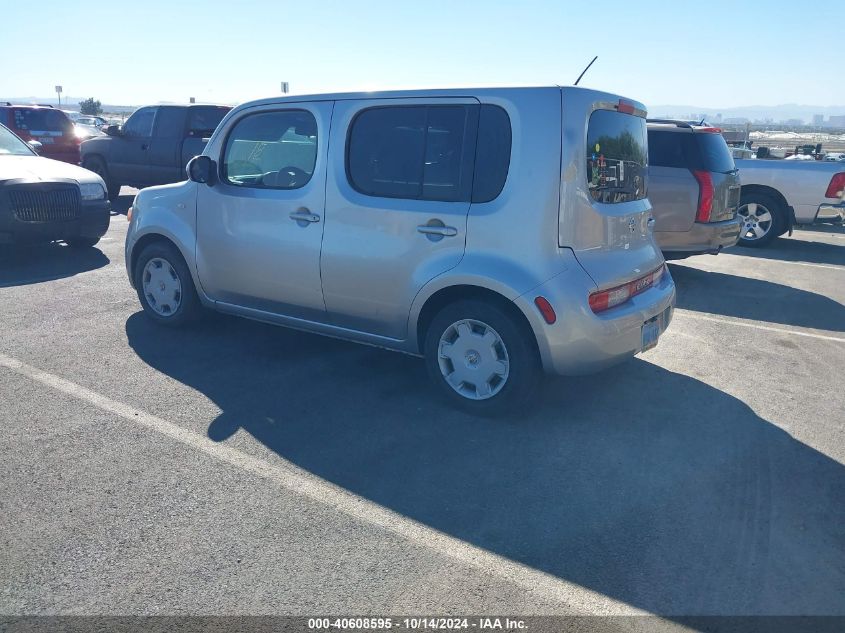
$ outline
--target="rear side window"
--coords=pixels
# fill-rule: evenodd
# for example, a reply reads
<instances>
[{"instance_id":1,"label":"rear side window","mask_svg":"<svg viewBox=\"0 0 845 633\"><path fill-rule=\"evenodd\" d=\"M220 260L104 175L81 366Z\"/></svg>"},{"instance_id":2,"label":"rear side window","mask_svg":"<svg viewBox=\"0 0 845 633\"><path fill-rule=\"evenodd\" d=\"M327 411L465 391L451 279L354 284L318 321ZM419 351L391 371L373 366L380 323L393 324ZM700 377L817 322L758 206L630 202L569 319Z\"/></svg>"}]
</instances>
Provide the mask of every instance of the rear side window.
<instances>
[{"instance_id":1,"label":"rear side window","mask_svg":"<svg viewBox=\"0 0 845 633\"><path fill-rule=\"evenodd\" d=\"M253 114L244 117L237 122L228 136L223 158L223 176L228 183L235 186L268 189L298 189L310 181L315 167L317 152L317 124L313 114L304 110L284 110Z\"/></svg>"},{"instance_id":2,"label":"rear side window","mask_svg":"<svg viewBox=\"0 0 845 633\"><path fill-rule=\"evenodd\" d=\"M228 112L230 108L218 106L196 106L188 108L188 132L189 136L210 137L222 119Z\"/></svg>"},{"instance_id":3,"label":"rear side window","mask_svg":"<svg viewBox=\"0 0 845 633\"><path fill-rule=\"evenodd\" d=\"M604 203L619 203L646 198L647 178L647 144L646 123L643 118L610 110L595 110L590 117L587 132L587 169L588 187L592 198L596 201Z\"/></svg>"},{"instance_id":4,"label":"rear side window","mask_svg":"<svg viewBox=\"0 0 845 633\"><path fill-rule=\"evenodd\" d=\"M159 138L181 138L184 132L185 122L185 109L176 107L165 106L160 108L155 120L155 136Z\"/></svg>"},{"instance_id":5,"label":"rear side window","mask_svg":"<svg viewBox=\"0 0 845 633\"><path fill-rule=\"evenodd\" d=\"M657 167L680 168L689 169L691 165L693 145L692 135L684 132L678 132L654 130L648 130L648 159L649 165Z\"/></svg>"},{"instance_id":6,"label":"rear side window","mask_svg":"<svg viewBox=\"0 0 845 633\"><path fill-rule=\"evenodd\" d=\"M503 189L509 168L511 152L512 136L510 120L504 109L491 105L480 105L478 131L472 199L473 203L489 202L497 197Z\"/></svg>"},{"instance_id":7,"label":"rear side window","mask_svg":"<svg viewBox=\"0 0 845 633\"><path fill-rule=\"evenodd\" d=\"M458 105L438 106L412 106L378 107L365 110L357 115L350 128L347 149L347 171L350 182L356 190L363 194L378 197L451 201L469 201L472 184L472 165L474 157L477 107Z\"/></svg>"},{"instance_id":8,"label":"rear side window","mask_svg":"<svg viewBox=\"0 0 845 633\"><path fill-rule=\"evenodd\" d=\"M16 129L26 131L31 134L49 136L61 136L72 133L72 124L65 114L49 108L37 109L17 108L13 112L13 124Z\"/></svg>"}]
</instances>

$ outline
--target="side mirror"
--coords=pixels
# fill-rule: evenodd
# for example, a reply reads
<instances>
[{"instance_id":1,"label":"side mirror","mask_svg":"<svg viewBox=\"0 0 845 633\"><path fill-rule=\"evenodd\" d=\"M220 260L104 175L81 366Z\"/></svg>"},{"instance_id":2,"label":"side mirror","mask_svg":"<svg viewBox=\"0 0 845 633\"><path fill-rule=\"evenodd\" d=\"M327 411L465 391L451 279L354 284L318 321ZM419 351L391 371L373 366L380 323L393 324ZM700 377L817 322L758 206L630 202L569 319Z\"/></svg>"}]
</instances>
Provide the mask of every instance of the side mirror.
<instances>
[{"instance_id":1,"label":"side mirror","mask_svg":"<svg viewBox=\"0 0 845 633\"><path fill-rule=\"evenodd\" d=\"M214 185L216 181L216 163L210 157L203 155L193 157L187 164L187 174L190 180L194 182L206 184L210 186Z\"/></svg>"},{"instance_id":2,"label":"side mirror","mask_svg":"<svg viewBox=\"0 0 845 633\"><path fill-rule=\"evenodd\" d=\"M32 150L39 154L40 154L41 151L43 146L42 143L36 140L31 140L27 142L27 143Z\"/></svg>"},{"instance_id":3,"label":"side mirror","mask_svg":"<svg viewBox=\"0 0 845 633\"><path fill-rule=\"evenodd\" d=\"M103 131L109 136L115 137L122 136L121 126L117 125L107 125Z\"/></svg>"}]
</instances>

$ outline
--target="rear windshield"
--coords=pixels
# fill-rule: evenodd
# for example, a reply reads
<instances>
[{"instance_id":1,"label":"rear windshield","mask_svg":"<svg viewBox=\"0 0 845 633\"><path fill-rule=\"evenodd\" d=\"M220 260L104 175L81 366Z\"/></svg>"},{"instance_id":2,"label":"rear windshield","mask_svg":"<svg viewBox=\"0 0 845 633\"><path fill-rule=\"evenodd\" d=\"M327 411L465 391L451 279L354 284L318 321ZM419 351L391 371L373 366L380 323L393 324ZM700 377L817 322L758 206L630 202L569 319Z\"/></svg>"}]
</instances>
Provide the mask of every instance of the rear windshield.
<instances>
[{"instance_id":1,"label":"rear windshield","mask_svg":"<svg viewBox=\"0 0 845 633\"><path fill-rule=\"evenodd\" d=\"M72 123L63 113L49 108L40 109L16 108L14 112L14 125L17 130L24 130L34 135L55 136L61 136L66 133L71 134L72 130Z\"/></svg>"},{"instance_id":2,"label":"rear windshield","mask_svg":"<svg viewBox=\"0 0 845 633\"><path fill-rule=\"evenodd\" d=\"M691 135L696 139L700 157L701 164L701 168L713 172L726 173L735 170L735 164L731 153L724 138L719 133L699 133Z\"/></svg>"},{"instance_id":3,"label":"rear windshield","mask_svg":"<svg viewBox=\"0 0 845 633\"><path fill-rule=\"evenodd\" d=\"M610 110L596 110L590 117L587 133L587 169L588 187L593 200L604 203L616 203L642 199L646 197L648 161L646 123L643 118Z\"/></svg>"},{"instance_id":4,"label":"rear windshield","mask_svg":"<svg viewBox=\"0 0 845 633\"><path fill-rule=\"evenodd\" d=\"M703 170L720 173L730 172L736 168L729 148L721 135L709 132L693 133L650 129L648 133L648 144L649 164L653 166Z\"/></svg>"}]
</instances>

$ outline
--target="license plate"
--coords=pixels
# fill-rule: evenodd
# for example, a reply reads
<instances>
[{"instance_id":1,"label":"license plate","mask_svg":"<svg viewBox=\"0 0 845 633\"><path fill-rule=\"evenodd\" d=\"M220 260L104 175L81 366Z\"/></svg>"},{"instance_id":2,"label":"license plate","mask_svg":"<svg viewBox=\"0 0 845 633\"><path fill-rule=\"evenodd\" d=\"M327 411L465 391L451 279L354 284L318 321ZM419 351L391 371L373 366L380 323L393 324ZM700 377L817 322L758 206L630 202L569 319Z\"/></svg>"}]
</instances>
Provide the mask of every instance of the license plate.
<instances>
[{"instance_id":1,"label":"license plate","mask_svg":"<svg viewBox=\"0 0 845 633\"><path fill-rule=\"evenodd\" d=\"M646 351L656 346L662 329L662 314L661 314L645 322L642 327L642 351Z\"/></svg>"}]
</instances>

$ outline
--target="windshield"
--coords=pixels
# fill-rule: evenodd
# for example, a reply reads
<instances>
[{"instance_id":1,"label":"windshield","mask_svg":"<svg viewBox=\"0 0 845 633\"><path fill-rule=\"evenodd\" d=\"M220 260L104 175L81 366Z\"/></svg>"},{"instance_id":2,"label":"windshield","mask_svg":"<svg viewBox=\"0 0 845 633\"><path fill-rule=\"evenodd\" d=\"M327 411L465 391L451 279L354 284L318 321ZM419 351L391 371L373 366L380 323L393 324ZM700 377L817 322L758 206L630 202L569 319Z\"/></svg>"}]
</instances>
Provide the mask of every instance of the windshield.
<instances>
[{"instance_id":1,"label":"windshield","mask_svg":"<svg viewBox=\"0 0 845 633\"><path fill-rule=\"evenodd\" d=\"M0 124L0 156L5 155L27 156L36 155L28 146L9 130Z\"/></svg>"}]
</instances>

